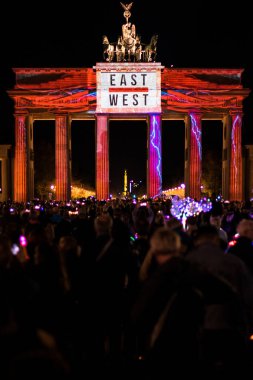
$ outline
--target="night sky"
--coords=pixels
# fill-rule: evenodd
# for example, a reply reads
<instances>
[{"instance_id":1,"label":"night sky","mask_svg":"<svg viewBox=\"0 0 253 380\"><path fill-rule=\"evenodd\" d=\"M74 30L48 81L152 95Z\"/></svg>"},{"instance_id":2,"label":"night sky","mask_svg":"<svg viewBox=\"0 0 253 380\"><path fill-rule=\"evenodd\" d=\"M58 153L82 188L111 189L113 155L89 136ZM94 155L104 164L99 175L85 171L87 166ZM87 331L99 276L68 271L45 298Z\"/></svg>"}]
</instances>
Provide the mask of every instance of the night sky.
<instances>
[{"instance_id":1,"label":"night sky","mask_svg":"<svg viewBox=\"0 0 253 380\"><path fill-rule=\"evenodd\" d=\"M76 2L70 2L68 6L60 2L37 2L31 7L22 2L16 4L9 2L2 13L7 27L1 23L0 100L0 143L14 144L13 106L5 91L12 88L14 84L14 76L11 67L91 67L102 60L102 35L107 35L110 41L115 41L121 32L121 26L125 21L119 0L110 0L102 2L83 2L82 7ZM191 67L244 68L243 83L244 87L253 88L253 73L252 50L253 30L252 13L245 1L237 2L237 6L232 6L230 2L187 2L156 0L151 7L146 1L134 1L130 22L135 24L137 32L144 43L148 43L153 34L159 34L157 61L168 67L186 68ZM146 125L141 122L113 122L110 126L110 169L111 191L120 191L123 184L123 172L126 167L129 173L129 179L142 180L145 184L146 176L145 168L146 162ZM94 123L74 122L72 130L73 152L73 174L75 178L94 186ZM166 122L163 126L163 171L164 187L170 186L183 179L183 143L184 130L182 122ZM251 131L253 124L253 98L251 94L244 104L243 144L253 143L253 135ZM205 130L203 139L204 149L220 149L221 143L219 128L210 122L206 122L202 125ZM54 141L54 129L44 122L35 126L35 157L40 153L36 145L42 140L52 145Z\"/></svg>"}]
</instances>

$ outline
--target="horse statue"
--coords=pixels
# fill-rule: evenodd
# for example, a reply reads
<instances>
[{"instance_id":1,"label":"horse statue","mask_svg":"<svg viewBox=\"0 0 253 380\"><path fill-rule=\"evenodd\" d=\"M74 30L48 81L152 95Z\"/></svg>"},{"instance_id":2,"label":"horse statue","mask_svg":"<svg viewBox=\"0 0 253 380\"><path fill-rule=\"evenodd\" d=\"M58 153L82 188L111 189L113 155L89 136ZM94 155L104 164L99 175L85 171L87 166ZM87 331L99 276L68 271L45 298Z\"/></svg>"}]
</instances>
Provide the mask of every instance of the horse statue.
<instances>
[{"instance_id":1,"label":"horse statue","mask_svg":"<svg viewBox=\"0 0 253 380\"><path fill-rule=\"evenodd\" d=\"M122 36L119 36L118 39L116 46L116 61L119 62L123 62L125 58L125 49L123 39L122 41Z\"/></svg>"},{"instance_id":2,"label":"horse statue","mask_svg":"<svg viewBox=\"0 0 253 380\"><path fill-rule=\"evenodd\" d=\"M137 35L136 34L135 50L135 61L137 62L141 62L142 58L142 52L141 37Z\"/></svg>"},{"instance_id":3,"label":"horse statue","mask_svg":"<svg viewBox=\"0 0 253 380\"><path fill-rule=\"evenodd\" d=\"M157 53L157 47L158 35L156 34L157 35L153 35L151 38L150 44L146 45L145 50L145 61L148 62L155 62L156 57Z\"/></svg>"},{"instance_id":4,"label":"horse statue","mask_svg":"<svg viewBox=\"0 0 253 380\"><path fill-rule=\"evenodd\" d=\"M108 39L106 35L104 35L103 38L103 59L108 62L112 62L114 57L114 45L110 44Z\"/></svg>"}]
</instances>

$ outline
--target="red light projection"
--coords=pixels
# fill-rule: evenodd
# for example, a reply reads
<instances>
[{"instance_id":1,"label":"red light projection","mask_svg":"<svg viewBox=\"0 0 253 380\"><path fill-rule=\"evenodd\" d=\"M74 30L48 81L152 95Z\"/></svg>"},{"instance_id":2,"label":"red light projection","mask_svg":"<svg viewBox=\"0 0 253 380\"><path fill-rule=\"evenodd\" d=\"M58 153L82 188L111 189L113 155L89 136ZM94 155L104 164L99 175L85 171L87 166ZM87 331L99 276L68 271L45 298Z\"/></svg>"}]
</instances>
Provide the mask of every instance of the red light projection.
<instances>
[{"instance_id":1,"label":"red light projection","mask_svg":"<svg viewBox=\"0 0 253 380\"><path fill-rule=\"evenodd\" d=\"M242 159L241 138L242 116L239 112L238 114L232 114L232 123L231 140L232 144L231 149L230 174L230 199L235 200L242 199Z\"/></svg>"},{"instance_id":2,"label":"red light projection","mask_svg":"<svg viewBox=\"0 0 253 380\"><path fill-rule=\"evenodd\" d=\"M182 69L166 68L162 74L162 106L163 112L173 111L180 112L184 112L197 109L202 112L223 114L225 110L236 109L240 110L242 106L242 101L248 93L248 90L243 89L241 83L241 75L243 70L239 69Z\"/></svg>"},{"instance_id":3,"label":"red light projection","mask_svg":"<svg viewBox=\"0 0 253 380\"><path fill-rule=\"evenodd\" d=\"M241 110L243 100L249 91L242 88L241 81L242 69L185 69L165 68L162 73L161 83L162 91L162 110L163 114L173 111L178 112L185 112L198 109L202 112L224 113L224 110ZM64 69L38 69L14 69L16 76L16 82L15 89L10 92L11 97L15 99L16 108L17 112L19 109L33 111L47 110L49 112L57 112L61 111L70 112L94 112L96 108L96 74L92 68Z\"/></svg>"},{"instance_id":4,"label":"red light projection","mask_svg":"<svg viewBox=\"0 0 253 380\"><path fill-rule=\"evenodd\" d=\"M15 201L21 202L26 200L27 186L26 161L27 163L27 138L25 120L25 115L16 115L15 122L15 151L14 174L14 197Z\"/></svg>"},{"instance_id":5,"label":"red light projection","mask_svg":"<svg viewBox=\"0 0 253 380\"><path fill-rule=\"evenodd\" d=\"M63 115L56 115L56 128L55 135L56 139L55 144L56 160L55 164L56 184L56 198L59 200L70 200L70 187L69 164L69 160L68 139L68 135L67 116Z\"/></svg>"},{"instance_id":6,"label":"red light projection","mask_svg":"<svg viewBox=\"0 0 253 380\"><path fill-rule=\"evenodd\" d=\"M249 94L249 90L242 87L241 82L242 69L190 69L164 68L161 72L161 84L159 76L159 97L161 87L161 108L159 102L159 112L152 111L149 107L139 115L137 111L133 117L131 108L120 114L123 119L143 117L145 113L149 124L148 165L148 195L152 196L161 191L161 139L160 126L163 119L184 119L186 124L185 174L186 196L200 198L201 170L201 119L216 119L223 120L224 124L223 143L223 153L222 190L225 197L242 200L242 169L241 146L242 101ZM18 68L14 70L16 77L16 84L13 90L9 91L9 95L15 101L15 115L16 119L15 134L14 182L14 201L26 201L29 193L31 198L33 190L29 192L30 180L33 176L31 169L31 152L33 148L33 142L29 131L29 120L40 119L55 119L56 125L56 190L58 199L67 200L70 195L70 170L71 166L69 162L70 141L69 132L71 119L97 119L96 134L96 182L98 199L106 199L109 195L109 154L108 123L111 117L110 111L96 115L97 99L97 93L96 72L91 68ZM145 92L148 88L138 86L137 90ZM125 70L128 63L119 63ZM141 69L137 67L137 71L141 73ZM115 88L112 93L119 89ZM131 91L131 87L126 90Z\"/></svg>"}]
</instances>

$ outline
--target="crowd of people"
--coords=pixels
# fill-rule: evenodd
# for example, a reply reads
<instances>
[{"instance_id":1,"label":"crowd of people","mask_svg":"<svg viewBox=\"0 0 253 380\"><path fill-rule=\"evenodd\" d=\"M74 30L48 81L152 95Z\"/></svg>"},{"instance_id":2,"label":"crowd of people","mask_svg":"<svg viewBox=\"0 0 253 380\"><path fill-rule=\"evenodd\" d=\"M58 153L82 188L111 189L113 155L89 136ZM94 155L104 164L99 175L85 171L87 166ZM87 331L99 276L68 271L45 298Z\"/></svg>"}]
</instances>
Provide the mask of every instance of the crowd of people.
<instances>
[{"instance_id":1,"label":"crowd of people","mask_svg":"<svg viewBox=\"0 0 253 380\"><path fill-rule=\"evenodd\" d=\"M123 378L138 374L144 378L150 378L155 372L156 378L164 377L164 373L190 374L204 376L241 374L252 369L253 351L251 346L253 331L253 219L251 202L213 202L211 211L188 217L185 228L171 213L171 199L148 199L146 204L130 199L118 199L103 201L90 198L71 202L41 202L37 200L24 204L7 202L0 204L0 376L6 379L16 379L20 377L43 379L50 375L64 379L89 377L96 378L100 373Z\"/></svg>"}]
</instances>

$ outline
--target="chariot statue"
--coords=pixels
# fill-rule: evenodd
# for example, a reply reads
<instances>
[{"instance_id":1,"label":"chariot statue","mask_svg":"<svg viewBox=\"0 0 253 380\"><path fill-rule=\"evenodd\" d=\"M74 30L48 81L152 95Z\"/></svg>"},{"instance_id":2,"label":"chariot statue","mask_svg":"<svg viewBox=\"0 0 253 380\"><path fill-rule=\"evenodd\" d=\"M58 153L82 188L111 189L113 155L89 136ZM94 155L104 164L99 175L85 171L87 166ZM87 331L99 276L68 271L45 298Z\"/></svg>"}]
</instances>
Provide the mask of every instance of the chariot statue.
<instances>
[{"instance_id":1,"label":"chariot statue","mask_svg":"<svg viewBox=\"0 0 253 380\"><path fill-rule=\"evenodd\" d=\"M141 37L136 33L136 29L135 25L128 21L131 16L130 10L134 2L128 4L120 3L124 10L123 14L126 20L126 23L122 25L122 35L118 37L117 42L112 43L108 41L108 37L104 35L103 38L103 57L106 62L112 62L116 58L116 62L154 62L156 58L156 54L158 35L153 35L149 44L143 44L141 41Z\"/></svg>"}]
</instances>

